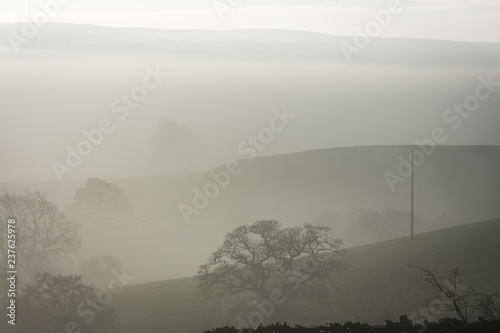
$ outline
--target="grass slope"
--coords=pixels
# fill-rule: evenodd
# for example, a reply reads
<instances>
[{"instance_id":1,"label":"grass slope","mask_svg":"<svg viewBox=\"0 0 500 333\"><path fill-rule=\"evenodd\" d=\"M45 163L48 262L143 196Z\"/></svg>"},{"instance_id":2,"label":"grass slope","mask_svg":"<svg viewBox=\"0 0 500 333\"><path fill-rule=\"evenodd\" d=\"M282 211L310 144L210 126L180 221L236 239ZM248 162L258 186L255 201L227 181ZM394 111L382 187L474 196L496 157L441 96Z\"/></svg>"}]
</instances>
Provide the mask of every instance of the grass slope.
<instances>
[{"instance_id":1,"label":"grass slope","mask_svg":"<svg viewBox=\"0 0 500 333\"><path fill-rule=\"evenodd\" d=\"M500 233L500 219L496 219L420 234L411 242L408 237L349 249L348 268L339 275L333 289L324 291L329 295L329 302L320 306L306 307L303 311L303 318L287 318L288 322L299 322L303 324L319 324L327 322L362 321L377 325L387 319L396 319L402 314L410 315L422 308L428 307L433 298L424 287L423 278L417 276L417 270L404 266L408 263L443 272L459 266L468 279L463 284L470 283L479 289L488 288L492 282L500 286L500 245L498 241ZM122 293L115 296L113 303L118 315L119 331L124 333L145 331L150 333L161 332L201 332L207 329L228 324L234 324L234 318L225 318L223 314L211 312L206 301L196 296L196 290L193 277L129 286ZM445 276L440 274L440 280L444 280Z\"/></svg>"}]
</instances>

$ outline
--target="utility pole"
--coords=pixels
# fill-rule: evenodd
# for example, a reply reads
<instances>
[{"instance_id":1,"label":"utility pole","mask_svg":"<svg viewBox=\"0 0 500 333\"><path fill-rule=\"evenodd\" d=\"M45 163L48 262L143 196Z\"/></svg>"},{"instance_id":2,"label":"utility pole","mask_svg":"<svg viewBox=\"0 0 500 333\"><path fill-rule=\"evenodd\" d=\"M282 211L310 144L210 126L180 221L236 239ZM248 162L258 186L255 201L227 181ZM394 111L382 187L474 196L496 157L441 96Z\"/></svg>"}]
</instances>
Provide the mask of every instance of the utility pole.
<instances>
[{"instance_id":1,"label":"utility pole","mask_svg":"<svg viewBox=\"0 0 500 333\"><path fill-rule=\"evenodd\" d=\"M411 155L411 239L413 242L414 236L414 150L412 150Z\"/></svg>"}]
</instances>

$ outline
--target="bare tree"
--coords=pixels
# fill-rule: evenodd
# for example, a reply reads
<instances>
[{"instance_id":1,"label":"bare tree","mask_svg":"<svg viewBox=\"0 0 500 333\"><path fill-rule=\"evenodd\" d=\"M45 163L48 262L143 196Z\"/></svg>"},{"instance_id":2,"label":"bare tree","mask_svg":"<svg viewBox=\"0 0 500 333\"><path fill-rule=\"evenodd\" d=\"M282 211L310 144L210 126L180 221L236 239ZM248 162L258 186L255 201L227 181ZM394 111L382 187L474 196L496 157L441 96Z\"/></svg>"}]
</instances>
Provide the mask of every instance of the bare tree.
<instances>
[{"instance_id":1,"label":"bare tree","mask_svg":"<svg viewBox=\"0 0 500 333\"><path fill-rule=\"evenodd\" d=\"M467 286L459 284L459 280L466 276L459 272L459 267L449 273L448 278L444 280L444 284L439 282L434 272L417 266L407 265L409 267L415 268L421 271L427 285L433 292L437 296L442 296L450 302L444 304L444 311L454 311L462 321L467 322L475 313L479 312L482 317L488 320L498 319L500 316L500 308L498 304L500 297L495 285L493 285L493 292L488 292L484 291L480 292L476 291L472 286Z\"/></svg>"},{"instance_id":2,"label":"bare tree","mask_svg":"<svg viewBox=\"0 0 500 333\"><path fill-rule=\"evenodd\" d=\"M199 266L197 279L201 294L215 299L217 308L225 300L236 300L238 306L233 309L243 311L247 310L252 301L259 300L272 300L276 298L276 290L280 295L280 308L290 304L299 298L304 299L341 267L342 259L345 252L342 248L342 240L334 236L329 227L306 224L300 227L284 227L278 222L274 220L262 220L250 225L243 225L226 234L224 242L217 251L211 254L206 264Z\"/></svg>"},{"instance_id":3,"label":"bare tree","mask_svg":"<svg viewBox=\"0 0 500 333\"><path fill-rule=\"evenodd\" d=\"M448 276L444 281L444 283L439 282L434 272L417 266L409 265L407 266L418 269L425 280L427 287L438 297L442 296L450 302L444 303L444 311L454 311L462 321L467 322L477 310L477 306L474 302L473 298L475 294L471 287L462 285L458 281L466 276L459 272L459 266L454 270L449 272Z\"/></svg>"},{"instance_id":4,"label":"bare tree","mask_svg":"<svg viewBox=\"0 0 500 333\"><path fill-rule=\"evenodd\" d=\"M101 178L91 178L86 179L85 186L81 186L75 190L74 203L70 208L70 213L82 222L101 222L115 219L128 217L133 214L133 208L122 189L106 180Z\"/></svg>"},{"instance_id":5,"label":"bare tree","mask_svg":"<svg viewBox=\"0 0 500 333\"><path fill-rule=\"evenodd\" d=\"M96 297L98 289L91 285L83 283L80 275L56 276L49 273L36 274L34 283L27 285L22 294L20 310L23 319L20 325L21 332L48 332L52 333L72 331L103 332L114 332L115 313L112 309L99 303Z\"/></svg>"},{"instance_id":6,"label":"bare tree","mask_svg":"<svg viewBox=\"0 0 500 333\"><path fill-rule=\"evenodd\" d=\"M496 286L493 286L493 292L489 293L485 291L481 292L477 292L472 288L474 295L475 301L475 305L478 311L480 312L481 316L487 320L494 320L500 318L500 307L499 305L500 295L497 290Z\"/></svg>"},{"instance_id":7,"label":"bare tree","mask_svg":"<svg viewBox=\"0 0 500 333\"><path fill-rule=\"evenodd\" d=\"M23 277L29 279L48 267L54 260L61 256L67 256L79 249L81 245L81 241L78 235L79 226L76 222L68 220L65 216L52 202L47 199L46 195L38 191L31 192L27 190L23 195L12 194L6 191L0 196L0 218L5 221L10 218L17 220L15 225L18 244L16 248L17 256L17 269L23 272ZM6 239L4 227L0 232L2 242Z\"/></svg>"}]
</instances>

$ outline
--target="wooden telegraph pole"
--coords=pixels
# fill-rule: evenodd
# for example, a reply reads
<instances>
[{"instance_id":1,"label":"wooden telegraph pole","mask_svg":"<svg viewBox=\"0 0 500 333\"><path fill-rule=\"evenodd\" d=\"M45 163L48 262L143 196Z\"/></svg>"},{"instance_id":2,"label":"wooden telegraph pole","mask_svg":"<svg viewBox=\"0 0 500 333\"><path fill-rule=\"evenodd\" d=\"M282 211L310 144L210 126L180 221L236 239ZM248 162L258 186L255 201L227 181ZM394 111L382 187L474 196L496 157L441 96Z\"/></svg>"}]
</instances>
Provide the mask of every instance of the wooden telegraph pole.
<instances>
[{"instance_id":1,"label":"wooden telegraph pole","mask_svg":"<svg viewBox=\"0 0 500 333\"><path fill-rule=\"evenodd\" d=\"M411 239L413 242L414 236L414 150L412 150L411 155Z\"/></svg>"}]
</instances>

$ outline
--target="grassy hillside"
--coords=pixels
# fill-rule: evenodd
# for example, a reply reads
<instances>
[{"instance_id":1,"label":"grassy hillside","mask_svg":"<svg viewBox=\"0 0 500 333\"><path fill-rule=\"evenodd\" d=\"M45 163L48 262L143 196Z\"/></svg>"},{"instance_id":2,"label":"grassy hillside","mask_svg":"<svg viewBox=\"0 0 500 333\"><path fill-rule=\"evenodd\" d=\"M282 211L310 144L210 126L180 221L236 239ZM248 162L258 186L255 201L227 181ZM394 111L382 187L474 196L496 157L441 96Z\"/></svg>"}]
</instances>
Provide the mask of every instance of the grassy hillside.
<instances>
[{"instance_id":1,"label":"grassy hillside","mask_svg":"<svg viewBox=\"0 0 500 333\"><path fill-rule=\"evenodd\" d=\"M402 314L410 315L421 308L426 308L433 298L424 287L423 279L417 276L417 270L404 266L411 264L443 272L459 266L468 279L462 284L471 283L478 289L487 288L492 283L500 284L500 245L498 241L500 233L500 219L497 219L420 234L411 242L408 237L349 249L348 268L338 276L331 290L324 290L330 295L328 304L313 307L309 306L303 309L303 319L286 318L290 323L300 320L301 324L318 324L327 322L364 321L374 324L381 323L387 319L396 319ZM224 314L211 312L206 301L197 297L194 278L184 278L127 287L121 294L116 295L112 303L118 314L119 331L124 333L143 331L152 333L159 332L202 332L203 330L234 323L234 318L224 317ZM439 275L442 282L446 276Z\"/></svg>"},{"instance_id":2,"label":"grassy hillside","mask_svg":"<svg viewBox=\"0 0 500 333\"><path fill-rule=\"evenodd\" d=\"M276 219L288 226L300 225L306 222L329 225L346 241L347 246L362 245L359 240L344 232L344 228L351 222L350 213L357 210L382 210L388 207L408 212L410 199L410 181L398 184L395 192L391 191L384 177L386 171L397 172L399 155L407 157L413 146L368 146L324 149L257 158L251 162L241 161L242 173L231 178L230 184L197 216L193 215L188 226L183 219L178 208L180 203L192 205L194 188L201 189L212 180L207 172L184 175L109 179L123 189L135 208L136 218L117 223L105 221L113 226L83 224L84 247L80 252L82 258L110 253L119 256L132 274L137 272L135 284L194 275L197 266L203 262L207 254L215 250L222 240L226 232L240 225L251 223L261 219ZM422 217L423 223L417 223L414 230L418 233L499 217L498 190L500 183L500 146L442 146L415 171L415 213ZM59 207L64 208L72 202L75 189L85 182L81 181L1 183L0 187L21 193L25 188L44 190ZM144 260L143 252L162 257L164 265L158 266ZM325 210L341 216L339 222L332 219L315 220ZM401 224L409 225L409 218L401 220ZM386 238L376 238L373 242L391 238L389 234Z\"/></svg>"}]
</instances>

